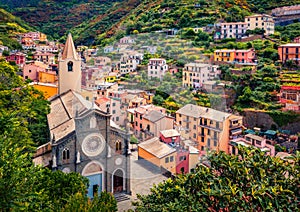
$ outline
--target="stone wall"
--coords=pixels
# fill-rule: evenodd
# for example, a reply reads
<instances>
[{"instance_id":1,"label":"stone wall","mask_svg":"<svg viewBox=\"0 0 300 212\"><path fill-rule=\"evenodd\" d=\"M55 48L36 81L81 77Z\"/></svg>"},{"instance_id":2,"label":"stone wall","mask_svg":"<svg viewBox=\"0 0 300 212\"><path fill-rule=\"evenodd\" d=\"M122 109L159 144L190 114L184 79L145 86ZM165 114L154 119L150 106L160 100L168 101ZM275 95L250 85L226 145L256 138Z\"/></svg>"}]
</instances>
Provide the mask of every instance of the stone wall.
<instances>
[{"instance_id":1,"label":"stone wall","mask_svg":"<svg viewBox=\"0 0 300 212\"><path fill-rule=\"evenodd\" d=\"M255 111L247 110L242 113L243 117L244 115L244 121L243 119L244 125L244 126L248 128L259 127L263 130L267 130L276 127L276 129L289 130L290 130L292 134L297 133L300 131L300 114L298 118L298 119L291 122L284 126L280 127L276 124L270 115L262 111Z\"/></svg>"}]
</instances>

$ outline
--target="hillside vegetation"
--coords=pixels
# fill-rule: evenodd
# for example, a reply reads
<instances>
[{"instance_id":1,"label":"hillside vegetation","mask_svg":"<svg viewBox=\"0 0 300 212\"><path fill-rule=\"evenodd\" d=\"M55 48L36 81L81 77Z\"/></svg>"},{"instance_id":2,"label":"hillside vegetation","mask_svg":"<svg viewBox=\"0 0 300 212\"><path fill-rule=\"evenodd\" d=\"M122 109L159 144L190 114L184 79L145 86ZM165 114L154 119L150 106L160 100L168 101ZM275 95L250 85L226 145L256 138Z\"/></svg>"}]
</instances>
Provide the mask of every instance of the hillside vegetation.
<instances>
[{"instance_id":1,"label":"hillside vegetation","mask_svg":"<svg viewBox=\"0 0 300 212\"><path fill-rule=\"evenodd\" d=\"M148 1L144 0L115 0L109 1L105 0L101 1L91 0L66 0L62 1L54 0L43 0L39 1L35 0L24 1L18 0L0 0L0 6L9 8L13 14L21 18L41 31L58 40L70 30L75 36L75 42L79 44L96 45L101 44L104 38L109 38L113 36L120 37L125 34L130 34L134 32L150 32L166 28L200 27L215 23L217 20L234 21L242 21L246 15L259 12L268 12L275 7L282 6L300 4L299 0L284 1L272 0L264 0L260 1L256 0L213 0L209 1L201 0L152 0Z\"/></svg>"},{"instance_id":2,"label":"hillside vegetation","mask_svg":"<svg viewBox=\"0 0 300 212\"><path fill-rule=\"evenodd\" d=\"M13 39L16 35L16 34L25 32L29 30L32 30L32 27L30 27L21 20L18 18L14 16L5 10L1 8L0 9L0 44L6 45L7 46L11 49L20 49L21 45L14 39Z\"/></svg>"}]
</instances>

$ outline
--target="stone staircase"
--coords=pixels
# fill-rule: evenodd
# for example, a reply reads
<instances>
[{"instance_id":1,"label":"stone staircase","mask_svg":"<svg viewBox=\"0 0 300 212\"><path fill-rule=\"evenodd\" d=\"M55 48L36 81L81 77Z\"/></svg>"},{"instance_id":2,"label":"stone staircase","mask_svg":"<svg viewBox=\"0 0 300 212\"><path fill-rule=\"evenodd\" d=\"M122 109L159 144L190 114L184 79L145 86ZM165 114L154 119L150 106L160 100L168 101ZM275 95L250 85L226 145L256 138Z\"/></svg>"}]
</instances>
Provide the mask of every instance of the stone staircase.
<instances>
[{"instance_id":1,"label":"stone staircase","mask_svg":"<svg viewBox=\"0 0 300 212\"><path fill-rule=\"evenodd\" d=\"M130 200L130 197L127 195L123 193L116 193L118 194L114 194L114 196L117 202L120 202Z\"/></svg>"}]
</instances>

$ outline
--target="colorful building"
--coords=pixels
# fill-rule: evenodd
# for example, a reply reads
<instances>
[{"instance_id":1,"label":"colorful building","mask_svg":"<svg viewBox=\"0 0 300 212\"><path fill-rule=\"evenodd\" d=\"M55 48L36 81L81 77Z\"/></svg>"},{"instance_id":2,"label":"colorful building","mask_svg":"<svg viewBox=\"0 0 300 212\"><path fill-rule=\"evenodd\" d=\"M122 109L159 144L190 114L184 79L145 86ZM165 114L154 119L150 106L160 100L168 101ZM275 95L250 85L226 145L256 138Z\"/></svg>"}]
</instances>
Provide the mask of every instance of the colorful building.
<instances>
[{"instance_id":1,"label":"colorful building","mask_svg":"<svg viewBox=\"0 0 300 212\"><path fill-rule=\"evenodd\" d=\"M148 77L152 77L151 78L155 77L161 80L162 80L163 77L168 70L168 66L165 59L157 58L153 58L149 60L148 67Z\"/></svg>"},{"instance_id":2,"label":"colorful building","mask_svg":"<svg viewBox=\"0 0 300 212\"><path fill-rule=\"evenodd\" d=\"M45 64L51 65L49 64L55 64L55 55L51 53L45 52L47 53L37 52L33 55L34 60L42 62Z\"/></svg>"},{"instance_id":3,"label":"colorful building","mask_svg":"<svg viewBox=\"0 0 300 212\"><path fill-rule=\"evenodd\" d=\"M299 67L300 63L300 54L299 56L300 50L300 43L291 43L283 45L282 45L278 47L278 52L280 60L283 64L290 60L295 62Z\"/></svg>"},{"instance_id":4,"label":"colorful building","mask_svg":"<svg viewBox=\"0 0 300 212\"><path fill-rule=\"evenodd\" d=\"M243 64L248 63L255 63L256 61L256 56L255 51L252 47L251 49L245 50L231 50L225 49L219 50L215 50L214 55L214 61L216 62L220 62L239 63Z\"/></svg>"},{"instance_id":5,"label":"colorful building","mask_svg":"<svg viewBox=\"0 0 300 212\"><path fill-rule=\"evenodd\" d=\"M58 94L58 86L54 84L50 83L43 83L37 82L33 82L29 84L31 85L38 90L44 93L44 97L47 99L48 99Z\"/></svg>"},{"instance_id":6,"label":"colorful building","mask_svg":"<svg viewBox=\"0 0 300 212\"><path fill-rule=\"evenodd\" d=\"M285 110L300 111L300 86L281 86L280 95L280 100L279 100L284 106L284 108Z\"/></svg>"},{"instance_id":7,"label":"colorful building","mask_svg":"<svg viewBox=\"0 0 300 212\"><path fill-rule=\"evenodd\" d=\"M23 67L25 64L26 58L26 54L25 54L21 52L14 52L16 53L11 53L10 55L6 57L6 60L9 62L15 62L16 64L17 65L21 67Z\"/></svg>"},{"instance_id":8,"label":"colorful building","mask_svg":"<svg viewBox=\"0 0 300 212\"><path fill-rule=\"evenodd\" d=\"M188 139L194 141L198 149L204 154L207 149L221 151L228 153L229 149L229 140L236 137L242 133L242 127L243 121L242 117L209 108L194 105L188 104L176 111L176 128L180 133L183 138Z\"/></svg>"},{"instance_id":9,"label":"colorful building","mask_svg":"<svg viewBox=\"0 0 300 212\"><path fill-rule=\"evenodd\" d=\"M189 64L185 64L183 71L182 83L184 88L185 87L200 88L204 82L212 80L218 77L220 73L219 66L215 65L199 63L187 63Z\"/></svg>"},{"instance_id":10,"label":"colorful building","mask_svg":"<svg viewBox=\"0 0 300 212\"><path fill-rule=\"evenodd\" d=\"M138 145L138 155L139 159L144 159L159 167L168 171L175 175L176 172L176 149L173 148L167 144L164 143L159 141L159 138L155 137L143 142Z\"/></svg>"},{"instance_id":11,"label":"colorful building","mask_svg":"<svg viewBox=\"0 0 300 212\"><path fill-rule=\"evenodd\" d=\"M254 14L256 15L247 16L245 17L245 21L247 25L247 29L252 30L256 29L257 28L264 29L265 31L265 33L263 34L267 35L274 34L274 30L275 24L273 17L269 15L263 14Z\"/></svg>"},{"instance_id":12,"label":"colorful building","mask_svg":"<svg viewBox=\"0 0 300 212\"><path fill-rule=\"evenodd\" d=\"M173 129L167 129L169 130L164 130L160 131L160 135L159 137L162 142L169 144L172 146L176 146L178 144L179 146L180 142L180 134L177 130Z\"/></svg>"},{"instance_id":13,"label":"colorful building","mask_svg":"<svg viewBox=\"0 0 300 212\"><path fill-rule=\"evenodd\" d=\"M275 156L275 148L273 144L275 142L266 139L262 137L256 135L250 134L248 134L243 137L245 138L237 138L230 141L229 150L229 154L237 155L238 154L238 150L237 146L239 145L248 147L251 146L259 148L263 151L266 152L266 155L269 155L273 157Z\"/></svg>"},{"instance_id":14,"label":"colorful building","mask_svg":"<svg viewBox=\"0 0 300 212\"><path fill-rule=\"evenodd\" d=\"M58 80L57 76L55 72L45 72L41 71L39 72L38 73L38 81L44 83L56 83Z\"/></svg>"},{"instance_id":15,"label":"colorful building","mask_svg":"<svg viewBox=\"0 0 300 212\"><path fill-rule=\"evenodd\" d=\"M247 23L243 22L230 22L228 23L223 23L217 24L217 27L216 32L214 36L214 39L218 39L233 38L239 39L243 37L245 35L247 28Z\"/></svg>"}]
</instances>

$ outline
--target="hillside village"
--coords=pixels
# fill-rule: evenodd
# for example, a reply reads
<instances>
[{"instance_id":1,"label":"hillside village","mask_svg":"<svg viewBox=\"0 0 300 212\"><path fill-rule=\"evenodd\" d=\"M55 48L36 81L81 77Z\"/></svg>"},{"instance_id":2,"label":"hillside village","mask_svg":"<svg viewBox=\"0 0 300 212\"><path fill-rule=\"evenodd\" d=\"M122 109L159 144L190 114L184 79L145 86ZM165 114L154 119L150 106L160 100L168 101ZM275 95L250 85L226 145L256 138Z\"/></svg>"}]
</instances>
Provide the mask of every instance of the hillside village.
<instances>
[{"instance_id":1,"label":"hillside village","mask_svg":"<svg viewBox=\"0 0 300 212\"><path fill-rule=\"evenodd\" d=\"M284 41L277 30L276 26L284 27L300 17L300 5L276 8L269 14L254 14L245 16L243 22L229 22L222 20L204 27L175 29L176 28L161 29L148 33L134 32L122 37L111 43L93 48L82 45L75 46L70 32L64 43L48 39L46 34L36 31L17 33L13 36L23 48L13 50L3 42L0 46L0 57L18 68L20 77L42 93L50 102L51 112L47 115L51 140L38 147L33 160L37 164L68 173L74 170L81 170L83 175L88 177L90 182L97 183L113 193L123 192L127 194L135 190L129 179L133 171L127 164L133 157L135 161L143 160L157 168L160 176L170 177L182 174L193 173L200 163L208 167L207 155L211 150L221 151L231 155L238 155L238 146L258 148L267 155L283 159L293 155L299 150L300 124L300 61L299 57L300 35ZM74 146L69 140L77 136L80 141L88 130L92 131L99 126L101 132L107 131L110 144L105 156L116 162L105 161L99 156L99 163L84 163L86 155L96 156L90 141L84 151L73 150ZM99 182L89 176L93 173L104 172L100 164L114 163L115 170L109 170L112 181ZM87 196L94 197L95 187L90 185ZM117 202L127 201L126 197L118 195ZM84 120L93 113L94 118Z\"/></svg>"}]
</instances>

